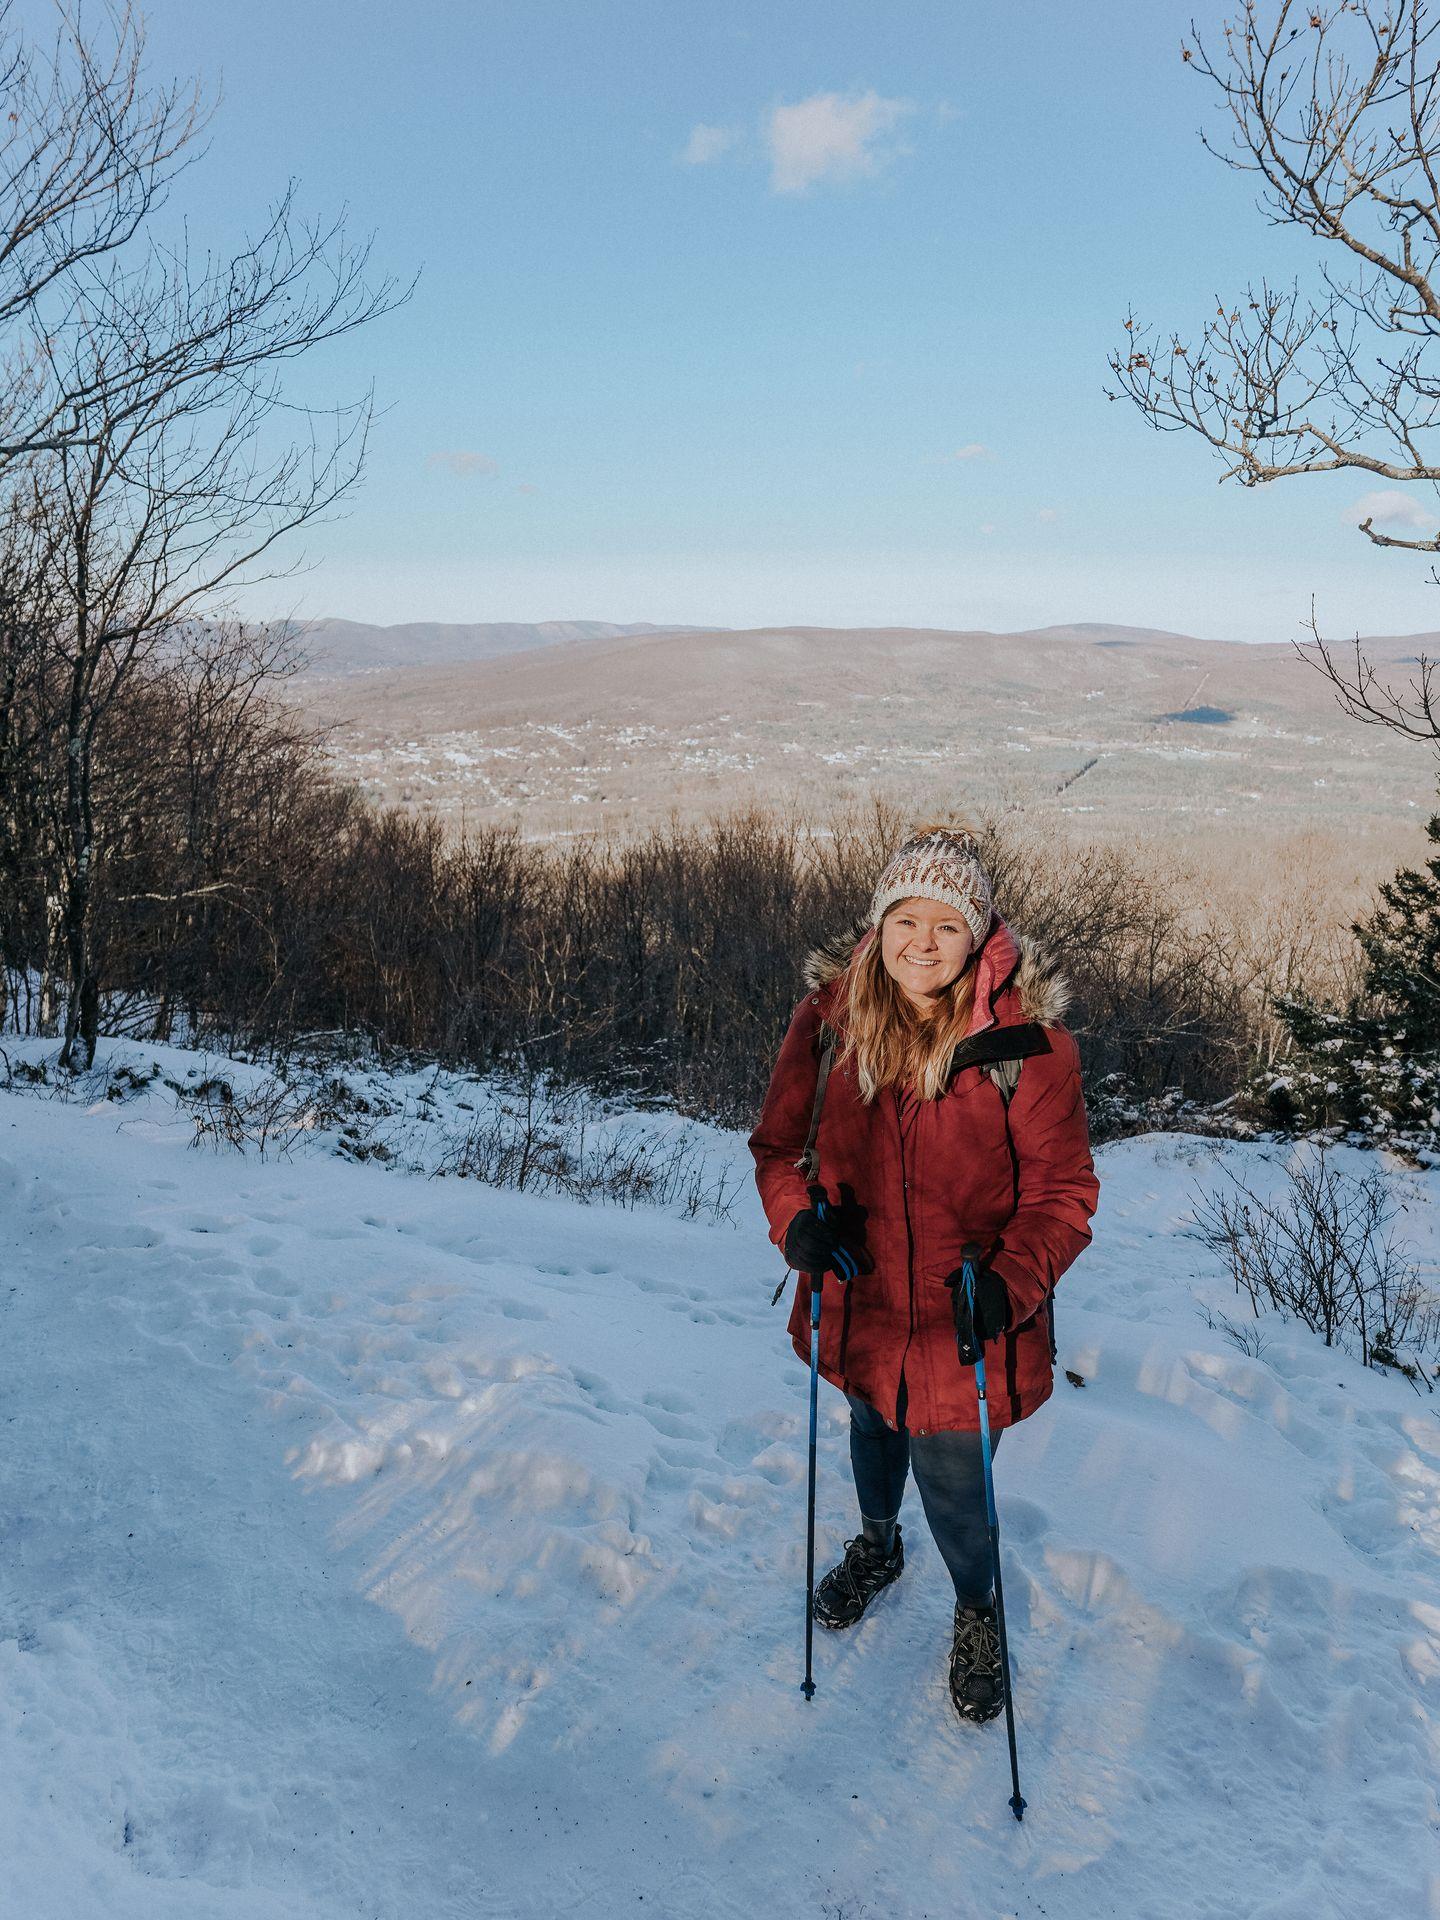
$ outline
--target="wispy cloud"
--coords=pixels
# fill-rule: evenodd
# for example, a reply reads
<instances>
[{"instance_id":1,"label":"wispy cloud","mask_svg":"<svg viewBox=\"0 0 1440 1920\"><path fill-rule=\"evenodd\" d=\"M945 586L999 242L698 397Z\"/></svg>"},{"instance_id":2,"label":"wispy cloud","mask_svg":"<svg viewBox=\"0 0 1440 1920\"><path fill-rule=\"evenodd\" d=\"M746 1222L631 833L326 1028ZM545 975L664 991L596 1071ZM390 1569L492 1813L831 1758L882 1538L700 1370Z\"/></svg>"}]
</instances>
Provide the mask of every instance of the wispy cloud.
<instances>
[{"instance_id":1,"label":"wispy cloud","mask_svg":"<svg viewBox=\"0 0 1440 1920\"><path fill-rule=\"evenodd\" d=\"M884 139L914 110L907 100L883 98L872 89L860 94L817 93L793 104L776 106L768 117L763 132L771 163L771 186L779 194L802 194L820 182L842 182L876 173L895 150Z\"/></svg>"},{"instance_id":2,"label":"wispy cloud","mask_svg":"<svg viewBox=\"0 0 1440 1920\"><path fill-rule=\"evenodd\" d=\"M941 457L948 462L966 462L991 457L991 451L984 443L970 442Z\"/></svg>"},{"instance_id":3,"label":"wispy cloud","mask_svg":"<svg viewBox=\"0 0 1440 1920\"><path fill-rule=\"evenodd\" d=\"M693 166L709 165L723 158L736 144L739 138L738 128L701 123L693 127L686 145L679 157L682 164Z\"/></svg>"},{"instance_id":4,"label":"wispy cloud","mask_svg":"<svg viewBox=\"0 0 1440 1920\"><path fill-rule=\"evenodd\" d=\"M1058 510L1051 508L1042 508L1037 511L1036 518L1038 523L1045 525L1057 523L1060 516Z\"/></svg>"},{"instance_id":5,"label":"wispy cloud","mask_svg":"<svg viewBox=\"0 0 1440 1920\"><path fill-rule=\"evenodd\" d=\"M1383 489L1367 493L1347 509L1343 517L1350 524L1358 524L1368 519L1381 526L1433 533L1440 529L1440 502L1427 506L1418 498L1395 489Z\"/></svg>"},{"instance_id":6,"label":"wispy cloud","mask_svg":"<svg viewBox=\"0 0 1440 1920\"><path fill-rule=\"evenodd\" d=\"M526 495L533 495L539 492L539 488L535 484L527 482L520 482L516 490L520 493Z\"/></svg>"},{"instance_id":7,"label":"wispy cloud","mask_svg":"<svg viewBox=\"0 0 1440 1920\"><path fill-rule=\"evenodd\" d=\"M457 477L494 477L500 470L498 461L483 452L464 450L434 451L427 456L427 466L433 469L442 469Z\"/></svg>"}]
</instances>

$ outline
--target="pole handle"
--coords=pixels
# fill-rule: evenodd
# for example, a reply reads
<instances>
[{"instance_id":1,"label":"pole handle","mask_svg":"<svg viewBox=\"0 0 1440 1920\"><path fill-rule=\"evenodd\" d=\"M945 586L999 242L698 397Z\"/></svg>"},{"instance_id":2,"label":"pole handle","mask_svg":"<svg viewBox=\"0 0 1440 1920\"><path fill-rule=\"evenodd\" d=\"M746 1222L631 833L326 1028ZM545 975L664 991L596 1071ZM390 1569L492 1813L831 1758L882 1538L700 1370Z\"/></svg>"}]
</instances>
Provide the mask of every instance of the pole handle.
<instances>
[{"instance_id":1,"label":"pole handle","mask_svg":"<svg viewBox=\"0 0 1440 1920\"><path fill-rule=\"evenodd\" d=\"M842 1287L857 1277L859 1273L868 1269L842 1246L836 1249L835 1265L830 1269ZM834 1210L825 1186L816 1180L807 1185L807 1193L813 1210L823 1223ZM824 1277L824 1272L810 1275L812 1289L817 1300Z\"/></svg>"}]
</instances>

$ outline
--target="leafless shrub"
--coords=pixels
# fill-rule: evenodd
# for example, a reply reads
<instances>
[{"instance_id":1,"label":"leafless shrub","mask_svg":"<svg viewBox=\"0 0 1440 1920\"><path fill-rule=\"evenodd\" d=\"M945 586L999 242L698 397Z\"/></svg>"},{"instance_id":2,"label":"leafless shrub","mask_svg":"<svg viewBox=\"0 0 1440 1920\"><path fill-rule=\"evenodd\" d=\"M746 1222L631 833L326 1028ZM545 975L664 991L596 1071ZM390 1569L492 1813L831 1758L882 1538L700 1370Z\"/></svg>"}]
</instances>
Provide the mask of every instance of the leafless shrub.
<instances>
[{"instance_id":1,"label":"leafless shrub","mask_svg":"<svg viewBox=\"0 0 1440 1920\"><path fill-rule=\"evenodd\" d=\"M730 1218L737 1184L728 1169L715 1169L694 1143L680 1134L666 1137L632 1122L610 1122L581 1088L557 1086L536 1072L523 1072L494 1107L475 1122L442 1159L435 1171L519 1191L559 1193L581 1200L631 1207L641 1204L678 1208L686 1218Z\"/></svg>"},{"instance_id":2,"label":"leafless shrub","mask_svg":"<svg viewBox=\"0 0 1440 1920\"><path fill-rule=\"evenodd\" d=\"M176 1083L166 1078L158 1061L142 1064L134 1059L113 1056L101 1065L79 1073L57 1071L56 1055L33 1060L14 1058L0 1048L0 1088L9 1091L32 1091L67 1104L88 1106L101 1102L119 1105L158 1089L178 1092Z\"/></svg>"},{"instance_id":3,"label":"leafless shrub","mask_svg":"<svg viewBox=\"0 0 1440 1920\"><path fill-rule=\"evenodd\" d=\"M335 1126L343 1114L335 1082L312 1079L295 1080L279 1075L268 1075L251 1086L239 1089L226 1079L214 1075L178 1093L180 1104L190 1115L196 1128L192 1145L227 1146L239 1151L254 1149L263 1160L270 1151L287 1155L302 1136Z\"/></svg>"},{"instance_id":4,"label":"leafless shrub","mask_svg":"<svg viewBox=\"0 0 1440 1920\"><path fill-rule=\"evenodd\" d=\"M1290 1161L1285 1185L1276 1199L1263 1199L1227 1168L1230 1186L1195 1195L1194 1235L1221 1257L1256 1316L1265 1305L1321 1334L1327 1346L1357 1342L1364 1364L1395 1364L1400 1351L1425 1352L1440 1336L1440 1298L1422 1285L1418 1268L1388 1230L1398 1211L1403 1212L1382 1169L1373 1168L1357 1178L1346 1175L1330 1164L1327 1147L1323 1145Z\"/></svg>"},{"instance_id":5,"label":"leafless shrub","mask_svg":"<svg viewBox=\"0 0 1440 1920\"><path fill-rule=\"evenodd\" d=\"M234 715L223 701L200 703L208 739L195 741L197 702L161 694L129 708L135 751L111 756L136 774L107 788L100 829L114 842L106 873L125 878L123 893L103 886L95 920L110 990L128 1023L143 1005L155 1009L151 1036L293 1057L298 1036L324 1031L386 1053L491 1071L522 1050L535 1067L640 1105L666 1104L740 1127L754 1116L780 1036L802 990L801 964L810 945L843 931L867 905L876 870L909 822L883 800L822 823L756 808L654 830L635 840L596 837L549 849L526 844L514 829L484 828L452 841L436 821L373 808L323 777L317 749L255 697ZM1022 820L981 822L1002 908L1010 923L1055 953L1074 989L1068 1023L1080 1039L1097 1138L1143 1126L1193 1125L1195 1111L1233 1093L1259 1042L1258 1004L1245 954L1194 906L1186 878L1117 848L1040 845ZM37 899L16 924L44 918Z\"/></svg>"},{"instance_id":6,"label":"leafless shrub","mask_svg":"<svg viewBox=\"0 0 1440 1920\"><path fill-rule=\"evenodd\" d=\"M1226 966L1245 1002L1246 1055L1272 1068L1288 1049L1288 1031L1273 1010L1278 999L1302 992L1329 1004L1346 1005L1360 992L1364 959L1351 928L1373 905L1377 880L1403 857L1400 849L1378 851L1340 832L1309 829L1255 842L1248 847L1226 846L1222 860L1207 859L1203 850L1173 864L1173 884L1182 897L1205 903L1208 922L1222 931Z\"/></svg>"},{"instance_id":7,"label":"leafless shrub","mask_svg":"<svg viewBox=\"0 0 1440 1920\"><path fill-rule=\"evenodd\" d=\"M1199 1310L1210 1330L1221 1332L1226 1339L1242 1353L1254 1359L1263 1359L1268 1344L1259 1320L1237 1321L1218 1310L1202 1304Z\"/></svg>"},{"instance_id":8,"label":"leafless shrub","mask_svg":"<svg viewBox=\"0 0 1440 1920\"><path fill-rule=\"evenodd\" d=\"M0 1060L3 1064L4 1077L0 1084L7 1091L20 1087L32 1087L46 1084L48 1077L48 1069L45 1061L33 1062L22 1059L13 1060L9 1054L0 1049Z\"/></svg>"},{"instance_id":9,"label":"leafless shrub","mask_svg":"<svg viewBox=\"0 0 1440 1920\"><path fill-rule=\"evenodd\" d=\"M1143 1110L1161 1096L1209 1103L1232 1091L1253 1042L1254 1024L1246 993L1249 984L1226 925L1197 910L1183 876L1163 854L1144 857L1116 846L1058 843L1035 826L1003 824L992 836L991 867L1007 919L1036 937L1059 957L1075 996L1068 1022L1080 1037L1087 1076L1092 1087L1114 1074L1130 1102Z\"/></svg>"}]
</instances>

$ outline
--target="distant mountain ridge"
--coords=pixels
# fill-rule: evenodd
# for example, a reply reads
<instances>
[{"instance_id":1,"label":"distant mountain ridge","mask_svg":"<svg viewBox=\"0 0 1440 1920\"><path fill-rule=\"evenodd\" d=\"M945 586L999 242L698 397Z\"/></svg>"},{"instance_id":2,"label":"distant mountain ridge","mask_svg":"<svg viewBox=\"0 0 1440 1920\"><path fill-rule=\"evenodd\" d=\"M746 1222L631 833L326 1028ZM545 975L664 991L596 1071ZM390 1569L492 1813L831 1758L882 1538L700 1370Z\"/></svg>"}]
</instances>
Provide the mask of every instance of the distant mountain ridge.
<instances>
[{"instance_id":1,"label":"distant mountain ridge","mask_svg":"<svg viewBox=\"0 0 1440 1920\"><path fill-rule=\"evenodd\" d=\"M642 623L625 624L591 620L481 623L414 622L385 626L335 618L296 623L296 632L312 674L343 674L409 667L457 665L571 643L660 633L685 632L693 629Z\"/></svg>"},{"instance_id":2,"label":"distant mountain ridge","mask_svg":"<svg viewBox=\"0 0 1440 1920\"><path fill-rule=\"evenodd\" d=\"M812 641L843 654L849 643L992 642L1009 646L1073 642L1109 648L1233 650L1261 655L1280 649L1289 654L1290 642L1213 641L1176 631L1098 622L1064 622L1022 632L980 629L946 629L903 626L850 628L780 623L741 630L702 624L618 623L597 620L467 623L424 621L381 625L329 617L295 624L310 675L331 676L467 665L589 643L694 636L724 641ZM1374 664L1411 664L1418 652L1440 656L1440 634L1368 636L1361 642ZM1354 641L1336 636L1331 645L1342 659Z\"/></svg>"}]
</instances>

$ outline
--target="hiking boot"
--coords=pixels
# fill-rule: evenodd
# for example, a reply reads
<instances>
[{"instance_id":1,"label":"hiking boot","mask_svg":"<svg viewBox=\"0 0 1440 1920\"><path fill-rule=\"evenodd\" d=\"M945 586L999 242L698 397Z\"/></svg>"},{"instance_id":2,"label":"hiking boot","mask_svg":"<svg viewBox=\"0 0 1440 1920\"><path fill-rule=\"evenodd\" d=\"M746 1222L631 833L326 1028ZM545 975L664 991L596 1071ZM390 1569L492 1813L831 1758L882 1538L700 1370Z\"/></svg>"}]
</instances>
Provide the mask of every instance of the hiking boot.
<instances>
[{"instance_id":1,"label":"hiking boot","mask_svg":"<svg viewBox=\"0 0 1440 1920\"><path fill-rule=\"evenodd\" d=\"M1001 1713L1004 1703L1003 1679L996 1612L993 1606L974 1607L957 1605L954 1620L954 1637L950 1659L949 1682L952 1701L960 1718L983 1723Z\"/></svg>"},{"instance_id":2,"label":"hiking boot","mask_svg":"<svg viewBox=\"0 0 1440 1920\"><path fill-rule=\"evenodd\" d=\"M900 1528L897 1523L893 1547L887 1554L860 1535L846 1542L844 1559L820 1580L814 1594L814 1616L823 1626L833 1629L849 1627L857 1622L876 1595L899 1577L904 1565L903 1545Z\"/></svg>"}]
</instances>

